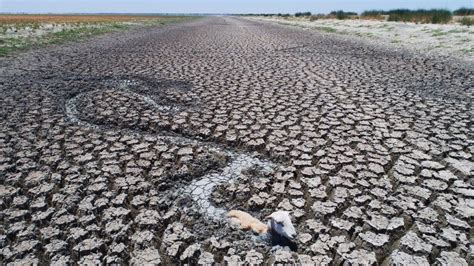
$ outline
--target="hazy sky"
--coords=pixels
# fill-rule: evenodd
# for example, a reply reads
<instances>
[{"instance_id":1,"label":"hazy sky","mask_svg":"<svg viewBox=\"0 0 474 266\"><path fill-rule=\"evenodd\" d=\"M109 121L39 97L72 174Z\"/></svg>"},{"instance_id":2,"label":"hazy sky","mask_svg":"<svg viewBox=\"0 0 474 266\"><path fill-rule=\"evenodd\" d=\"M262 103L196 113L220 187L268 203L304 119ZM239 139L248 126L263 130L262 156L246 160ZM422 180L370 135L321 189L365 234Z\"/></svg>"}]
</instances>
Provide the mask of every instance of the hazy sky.
<instances>
[{"instance_id":1,"label":"hazy sky","mask_svg":"<svg viewBox=\"0 0 474 266\"><path fill-rule=\"evenodd\" d=\"M416 8L444 8L455 9L461 7L474 7L474 0L324 0L212 0L0 0L0 12L53 13L95 13L99 12L104 13L276 13L280 12L285 13L292 13L300 11L310 11L314 13L326 13L333 10L342 9L346 11L353 11L358 12L369 9Z\"/></svg>"}]
</instances>

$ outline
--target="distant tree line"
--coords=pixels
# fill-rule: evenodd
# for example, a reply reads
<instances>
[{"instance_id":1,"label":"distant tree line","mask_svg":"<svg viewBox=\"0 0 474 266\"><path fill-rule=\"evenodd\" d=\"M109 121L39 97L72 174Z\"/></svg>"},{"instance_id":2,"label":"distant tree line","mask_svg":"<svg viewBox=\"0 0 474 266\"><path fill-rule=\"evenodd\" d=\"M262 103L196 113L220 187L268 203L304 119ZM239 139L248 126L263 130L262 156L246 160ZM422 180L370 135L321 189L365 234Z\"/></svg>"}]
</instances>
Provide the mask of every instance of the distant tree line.
<instances>
[{"instance_id":1,"label":"distant tree line","mask_svg":"<svg viewBox=\"0 0 474 266\"><path fill-rule=\"evenodd\" d=\"M462 7L464 8L460 8L452 12L456 16L473 16L474 14L474 8L468 8Z\"/></svg>"},{"instance_id":2,"label":"distant tree line","mask_svg":"<svg viewBox=\"0 0 474 266\"><path fill-rule=\"evenodd\" d=\"M281 17L289 17L293 15L289 13L248 13L246 14L234 14L232 15L241 16L255 16L272 17L276 16Z\"/></svg>"},{"instance_id":3,"label":"distant tree line","mask_svg":"<svg viewBox=\"0 0 474 266\"><path fill-rule=\"evenodd\" d=\"M454 12L444 9L432 9L428 10L422 9L415 10L403 9L396 9L387 11L379 10L371 10L362 12L361 15L362 18L371 18L378 19L386 16L388 21L400 21L404 22L427 23L433 23L438 24L451 22L453 15L465 15L472 11L472 9L463 8L454 11Z\"/></svg>"},{"instance_id":4,"label":"distant tree line","mask_svg":"<svg viewBox=\"0 0 474 266\"><path fill-rule=\"evenodd\" d=\"M313 14L310 12L297 12L293 15L287 13L267 14L244 14L248 16L269 16L288 17L292 16L297 17L308 17L312 20L332 18L342 20L352 18L377 19L386 19L390 21L412 22L419 23L447 23L452 20L453 15L458 16L474 16L474 8L467 8L463 7L452 12L446 9L432 9L428 10L424 9L413 10L405 9L381 10L368 10L361 13L360 15L355 12L349 12L341 10L333 11L328 14Z\"/></svg>"}]
</instances>

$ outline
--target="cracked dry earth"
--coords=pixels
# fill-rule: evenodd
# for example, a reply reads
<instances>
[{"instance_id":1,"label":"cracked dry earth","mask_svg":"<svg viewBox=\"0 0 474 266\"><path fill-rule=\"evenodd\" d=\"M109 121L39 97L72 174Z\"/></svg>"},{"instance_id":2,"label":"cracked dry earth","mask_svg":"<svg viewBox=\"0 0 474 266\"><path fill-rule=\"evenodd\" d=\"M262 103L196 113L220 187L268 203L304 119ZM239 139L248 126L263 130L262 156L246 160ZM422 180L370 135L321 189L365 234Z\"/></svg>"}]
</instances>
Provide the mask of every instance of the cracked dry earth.
<instances>
[{"instance_id":1,"label":"cracked dry earth","mask_svg":"<svg viewBox=\"0 0 474 266\"><path fill-rule=\"evenodd\" d=\"M230 263L372 264L465 265L473 263L474 169L473 107L473 66L440 61L417 54L390 50L341 37L230 17L208 17L181 24L137 29L124 33L113 33L84 42L47 48L0 60L0 219L0 263L100 263ZM291 211L298 234L298 250L273 249L251 234L236 230L221 217L230 207L247 211L260 219L278 209Z\"/></svg>"}]
</instances>

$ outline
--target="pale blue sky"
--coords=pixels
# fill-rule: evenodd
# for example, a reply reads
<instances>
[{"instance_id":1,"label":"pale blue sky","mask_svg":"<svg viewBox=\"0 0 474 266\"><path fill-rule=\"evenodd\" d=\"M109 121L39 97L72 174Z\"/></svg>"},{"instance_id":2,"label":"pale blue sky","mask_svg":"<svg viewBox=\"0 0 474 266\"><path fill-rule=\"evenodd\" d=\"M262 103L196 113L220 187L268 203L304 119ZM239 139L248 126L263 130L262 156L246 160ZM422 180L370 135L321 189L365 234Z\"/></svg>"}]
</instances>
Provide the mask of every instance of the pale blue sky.
<instances>
[{"instance_id":1,"label":"pale blue sky","mask_svg":"<svg viewBox=\"0 0 474 266\"><path fill-rule=\"evenodd\" d=\"M314 13L326 13L330 11L342 9L346 11L352 11L359 12L370 9L379 9L408 8L412 9L421 8L442 8L455 9L461 7L474 7L474 0L324 0L213 0L0 0L0 12L48 13L276 13L280 12L285 13L292 13L300 11L310 11Z\"/></svg>"}]
</instances>

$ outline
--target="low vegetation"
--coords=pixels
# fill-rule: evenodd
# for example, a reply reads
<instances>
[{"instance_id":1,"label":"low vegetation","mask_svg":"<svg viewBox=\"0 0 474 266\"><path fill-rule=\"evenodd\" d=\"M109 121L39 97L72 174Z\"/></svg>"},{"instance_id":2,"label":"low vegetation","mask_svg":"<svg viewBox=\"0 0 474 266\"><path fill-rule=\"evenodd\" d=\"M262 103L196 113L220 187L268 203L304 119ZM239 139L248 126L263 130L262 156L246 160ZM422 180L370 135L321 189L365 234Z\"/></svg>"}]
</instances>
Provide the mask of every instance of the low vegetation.
<instances>
[{"instance_id":1,"label":"low vegetation","mask_svg":"<svg viewBox=\"0 0 474 266\"><path fill-rule=\"evenodd\" d=\"M89 23L112 22L121 22L142 20L157 19L165 19L169 17L159 16L129 15L26 15L8 14L4 14L0 16L0 24L13 24L36 23Z\"/></svg>"},{"instance_id":2,"label":"low vegetation","mask_svg":"<svg viewBox=\"0 0 474 266\"><path fill-rule=\"evenodd\" d=\"M464 25L469 27L470 26L474 25L474 18L466 17L464 17L459 20L459 21L461 25Z\"/></svg>"},{"instance_id":3,"label":"low vegetation","mask_svg":"<svg viewBox=\"0 0 474 266\"><path fill-rule=\"evenodd\" d=\"M399 21L406 22L423 23L442 24L450 22L452 19L452 14L449 10L439 9L424 10L424 9L415 10L401 9L392 10L388 11L388 21Z\"/></svg>"},{"instance_id":4,"label":"low vegetation","mask_svg":"<svg viewBox=\"0 0 474 266\"><path fill-rule=\"evenodd\" d=\"M329 33L334 33L338 31L336 29L332 27L327 27L327 26L325 27L315 27L316 30L318 30Z\"/></svg>"},{"instance_id":5,"label":"low vegetation","mask_svg":"<svg viewBox=\"0 0 474 266\"><path fill-rule=\"evenodd\" d=\"M322 19L337 19L341 20L348 19L359 19L382 20L402 22L441 24L449 23L453 21L457 22L458 21L463 25L472 25L472 18L462 18L453 20L453 16L474 16L474 9L468 8L461 8L452 12L446 9L432 9L428 10L424 9L413 10L407 9L379 10L368 10L361 13L342 11L344 10L333 11L328 14L313 14L310 12L298 12L294 14L294 17L303 18L307 18L311 21ZM266 16L290 17L293 15L280 13L278 14L245 14L248 16Z\"/></svg>"},{"instance_id":6,"label":"low vegetation","mask_svg":"<svg viewBox=\"0 0 474 266\"><path fill-rule=\"evenodd\" d=\"M410 24L386 22L386 19L382 20L352 19L344 20L326 19L328 15L324 15L312 14L311 17L287 19L283 19L275 17L269 18L257 18L260 20L273 22L316 30L320 32L331 33L341 35L357 36L375 43L390 43L396 46L407 48L411 50L452 57L462 58L462 60L473 61L474 57L474 47L471 46L474 41L474 27L467 27L473 24L474 17L455 17L449 25L425 24ZM378 11L372 11L364 14L371 17L378 16L383 16L387 17L386 12Z\"/></svg>"},{"instance_id":7,"label":"low vegetation","mask_svg":"<svg viewBox=\"0 0 474 266\"><path fill-rule=\"evenodd\" d=\"M368 10L361 13L360 17L366 19L378 19L382 20L386 19L389 21L414 22L415 23L425 23L442 24L450 22L452 19L452 14L449 10L443 9L433 9L429 10L421 9L417 10L401 9L396 9L387 11L381 10Z\"/></svg>"},{"instance_id":8,"label":"low vegetation","mask_svg":"<svg viewBox=\"0 0 474 266\"><path fill-rule=\"evenodd\" d=\"M340 10L338 11L333 11L328 14L320 14L310 15L309 17L311 22L312 21L320 19L338 19L342 20L345 19L354 18L358 16L358 14L354 12L347 12Z\"/></svg>"},{"instance_id":9,"label":"low vegetation","mask_svg":"<svg viewBox=\"0 0 474 266\"><path fill-rule=\"evenodd\" d=\"M366 19L372 19L394 21L412 22L419 23L446 24L453 21L453 15L454 16L462 16L462 18L454 20L459 22L463 25L467 25L468 26L472 25L473 18L467 16L474 16L474 9L470 8L461 8L452 12L448 10L442 9L422 10L424 9L417 10L399 9L386 11L382 10L371 10L365 11L361 13L360 17Z\"/></svg>"},{"instance_id":10,"label":"low vegetation","mask_svg":"<svg viewBox=\"0 0 474 266\"><path fill-rule=\"evenodd\" d=\"M41 46L47 44L55 44L73 40L80 40L92 36L114 31L122 30L137 25L154 25L171 23L180 21L191 17L163 16L145 16L123 15L0 15L0 56L4 56L16 51L24 50L36 46Z\"/></svg>"},{"instance_id":11,"label":"low vegetation","mask_svg":"<svg viewBox=\"0 0 474 266\"><path fill-rule=\"evenodd\" d=\"M245 14L234 14L232 15L241 16L249 16L266 17L289 17L293 16L292 14L288 13L249 13Z\"/></svg>"},{"instance_id":12,"label":"low vegetation","mask_svg":"<svg viewBox=\"0 0 474 266\"><path fill-rule=\"evenodd\" d=\"M369 19L384 20L387 13L386 11L380 10L368 10L361 13L360 17L364 19Z\"/></svg>"},{"instance_id":13,"label":"low vegetation","mask_svg":"<svg viewBox=\"0 0 474 266\"><path fill-rule=\"evenodd\" d=\"M307 17L311 16L311 12L297 12L296 14L295 12L295 17Z\"/></svg>"},{"instance_id":14,"label":"low vegetation","mask_svg":"<svg viewBox=\"0 0 474 266\"><path fill-rule=\"evenodd\" d=\"M474 8L468 8L462 7L464 8L460 8L454 11L453 14L456 16L474 16Z\"/></svg>"},{"instance_id":15,"label":"low vegetation","mask_svg":"<svg viewBox=\"0 0 474 266\"><path fill-rule=\"evenodd\" d=\"M341 20L348 19L350 18L359 15L355 12L346 12L342 10L338 10L340 11L333 11L329 13L329 17L331 18L335 18Z\"/></svg>"}]
</instances>

